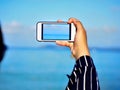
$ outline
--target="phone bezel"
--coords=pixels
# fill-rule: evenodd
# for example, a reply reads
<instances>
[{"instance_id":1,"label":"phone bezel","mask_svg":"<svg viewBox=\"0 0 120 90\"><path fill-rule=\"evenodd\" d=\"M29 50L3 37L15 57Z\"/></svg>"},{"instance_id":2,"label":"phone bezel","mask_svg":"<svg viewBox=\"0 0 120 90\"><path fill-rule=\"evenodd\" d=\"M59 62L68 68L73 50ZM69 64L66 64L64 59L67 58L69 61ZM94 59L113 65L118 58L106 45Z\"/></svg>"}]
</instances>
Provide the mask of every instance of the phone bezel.
<instances>
[{"instance_id":1,"label":"phone bezel","mask_svg":"<svg viewBox=\"0 0 120 90\"><path fill-rule=\"evenodd\" d=\"M74 41L75 31L76 33L75 26L72 24L74 23L69 24L69 31L70 29L69 34L69 40L67 39L43 39L43 24L68 24L67 22L56 22L44 21L46 22L41 21L43 22L38 22L36 26L37 32L36 31L37 36L37 40L40 42L54 42L59 40L62 41Z\"/></svg>"}]
</instances>

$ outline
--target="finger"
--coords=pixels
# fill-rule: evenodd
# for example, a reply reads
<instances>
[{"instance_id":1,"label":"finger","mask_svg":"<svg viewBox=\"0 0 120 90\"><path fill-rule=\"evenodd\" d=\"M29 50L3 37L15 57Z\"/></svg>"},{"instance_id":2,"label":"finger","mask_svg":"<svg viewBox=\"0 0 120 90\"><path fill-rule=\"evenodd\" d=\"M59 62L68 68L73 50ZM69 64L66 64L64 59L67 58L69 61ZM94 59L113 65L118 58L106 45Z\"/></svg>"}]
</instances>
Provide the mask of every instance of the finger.
<instances>
[{"instance_id":1,"label":"finger","mask_svg":"<svg viewBox=\"0 0 120 90\"><path fill-rule=\"evenodd\" d=\"M74 23L76 25L77 20L78 21L80 21L75 18L69 18L68 23Z\"/></svg>"},{"instance_id":2,"label":"finger","mask_svg":"<svg viewBox=\"0 0 120 90\"><path fill-rule=\"evenodd\" d=\"M64 22L62 20L58 19L57 22L59 23Z\"/></svg>"},{"instance_id":3,"label":"finger","mask_svg":"<svg viewBox=\"0 0 120 90\"><path fill-rule=\"evenodd\" d=\"M77 29L78 30L79 30L83 29L83 25L82 24L78 19L74 18L70 18L68 21L68 23L73 23Z\"/></svg>"},{"instance_id":4,"label":"finger","mask_svg":"<svg viewBox=\"0 0 120 90\"><path fill-rule=\"evenodd\" d=\"M62 46L64 46L71 47L70 43L67 41L56 41L56 44Z\"/></svg>"},{"instance_id":5,"label":"finger","mask_svg":"<svg viewBox=\"0 0 120 90\"><path fill-rule=\"evenodd\" d=\"M80 21L77 19L72 17L70 18L69 18L68 22L75 21Z\"/></svg>"}]
</instances>

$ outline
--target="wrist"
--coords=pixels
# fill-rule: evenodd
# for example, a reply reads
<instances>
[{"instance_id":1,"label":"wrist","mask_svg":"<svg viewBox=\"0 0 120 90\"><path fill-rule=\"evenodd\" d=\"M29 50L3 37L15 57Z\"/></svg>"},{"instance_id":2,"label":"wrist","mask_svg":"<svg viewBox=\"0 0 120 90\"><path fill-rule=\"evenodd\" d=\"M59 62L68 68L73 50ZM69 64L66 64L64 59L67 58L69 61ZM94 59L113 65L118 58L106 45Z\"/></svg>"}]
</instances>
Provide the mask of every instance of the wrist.
<instances>
[{"instance_id":1,"label":"wrist","mask_svg":"<svg viewBox=\"0 0 120 90\"><path fill-rule=\"evenodd\" d=\"M80 57L85 55L90 56L89 49L87 47L86 49L78 50L78 52L76 52L76 54L74 56L77 61Z\"/></svg>"}]
</instances>

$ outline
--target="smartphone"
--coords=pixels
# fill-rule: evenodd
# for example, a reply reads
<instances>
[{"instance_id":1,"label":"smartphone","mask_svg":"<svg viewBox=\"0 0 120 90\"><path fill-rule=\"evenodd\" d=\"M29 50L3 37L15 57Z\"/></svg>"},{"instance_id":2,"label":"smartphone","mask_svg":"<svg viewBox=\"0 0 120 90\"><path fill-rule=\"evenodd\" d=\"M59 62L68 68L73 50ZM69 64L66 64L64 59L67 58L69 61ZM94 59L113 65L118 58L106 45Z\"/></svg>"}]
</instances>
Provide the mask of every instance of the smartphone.
<instances>
[{"instance_id":1,"label":"smartphone","mask_svg":"<svg viewBox=\"0 0 120 90\"><path fill-rule=\"evenodd\" d=\"M66 22L54 22L49 21L45 22L38 22L37 24L37 28L36 26L37 30L37 40L43 42L53 42L58 40L65 41L74 41L74 38L76 30L74 25L72 24L74 23L69 24Z\"/></svg>"}]
</instances>

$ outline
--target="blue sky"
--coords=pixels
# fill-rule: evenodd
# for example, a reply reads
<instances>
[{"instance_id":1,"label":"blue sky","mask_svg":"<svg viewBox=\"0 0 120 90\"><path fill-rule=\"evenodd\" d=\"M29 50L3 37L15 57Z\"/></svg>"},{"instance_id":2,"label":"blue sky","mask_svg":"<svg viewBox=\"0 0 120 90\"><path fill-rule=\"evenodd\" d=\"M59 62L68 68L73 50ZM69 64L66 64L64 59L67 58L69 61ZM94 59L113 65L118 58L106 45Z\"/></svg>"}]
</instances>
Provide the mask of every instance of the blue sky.
<instances>
[{"instance_id":1,"label":"blue sky","mask_svg":"<svg viewBox=\"0 0 120 90\"><path fill-rule=\"evenodd\" d=\"M86 1L80 0L18 0L0 0L0 22L1 20L4 35L5 43L9 46L39 46L42 44L41 43L36 41L36 23L39 21L55 21L59 19L66 21L71 17L73 17L77 18L82 22L85 27L87 31L88 37L89 46L102 47L120 47L120 22L119 24L120 18L120 1L118 0L91 0L93 1L87 0Z\"/></svg>"}]
</instances>

